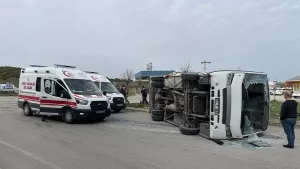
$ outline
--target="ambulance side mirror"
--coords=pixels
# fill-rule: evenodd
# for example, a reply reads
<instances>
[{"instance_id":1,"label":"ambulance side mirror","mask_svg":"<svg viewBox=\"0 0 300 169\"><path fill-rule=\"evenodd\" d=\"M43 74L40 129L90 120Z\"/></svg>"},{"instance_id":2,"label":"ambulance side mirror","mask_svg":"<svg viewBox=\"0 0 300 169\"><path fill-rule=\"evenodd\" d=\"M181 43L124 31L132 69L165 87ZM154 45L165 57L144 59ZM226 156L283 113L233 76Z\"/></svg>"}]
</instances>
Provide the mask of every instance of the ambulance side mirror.
<instances>
[{"instance_id":1,"label":"ambulance side mirror","mask_svg":"<svg viewBox=\"0 0 300 169\"><path fill-rule=\"evenodd\" d=\"M105 91L103 91L103 95L106 96L107 92Z\"/></svg>"},{"instance_id":2,"label":"ambulance side mirror","mask_svg":"<svg viewBox=\"0 0 300 169\"><path fill-rule=\"evenodd\" d=\"M71 98L69 93L65 90L62 90L61 93L61 98L71 99L69 98Z\"/></svg>"}]
</instances>

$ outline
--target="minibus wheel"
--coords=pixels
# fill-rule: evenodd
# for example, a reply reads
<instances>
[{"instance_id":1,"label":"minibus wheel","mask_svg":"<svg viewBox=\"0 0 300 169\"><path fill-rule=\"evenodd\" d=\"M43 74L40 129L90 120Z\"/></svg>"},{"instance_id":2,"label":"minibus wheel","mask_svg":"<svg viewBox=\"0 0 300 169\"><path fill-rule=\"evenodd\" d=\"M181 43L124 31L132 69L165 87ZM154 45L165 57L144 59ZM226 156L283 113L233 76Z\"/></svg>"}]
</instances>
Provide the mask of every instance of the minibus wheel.
<instances>
[{"instance_id":1,"label":"minibus wheel","mask_svg":"<svg viewBox=\"0 0 300 169\"><path fill-rule=\"evenodd\" d=\"M165 86L164 82L160 82L152 81L151 83L150 81L150 86L153 88L163 88Z\"/></svg>"},{"instance_id":2,"label":"minibus wheel","mask_svg":"<svg viewBox=\"0 0 300 169\"><path fill-rule=\"evenodd\" d=\"M180 133L184 135L198 135L200 132L200 128L189 128L182 125L178 128L180 129Z\"/></svg>"},{"instance_id":3,"label":"minibus wheel","mask_svg":"<svg viewBox=\"0 0 300 169\"><path fill-rule=\"evenodd\" d=\"M63 115L64 117L64 121L69 124L73 124L75 122L75 118L74 115L70 109L66 109Z\"/></svg>"},{"instance_id":4,"label":"minibus wheel","mask_svg":"<svg viewBox=\"0 0 300 169\"><path fill-rule=\"evenodd\" d=\"M162 115L154 115L152 114L151 116L153 121L164 121L164 116Z\"/></svg>"},{"instance_id":5,"label":"minibus wheel","mask_svg":"<svg viewBox=\"0 0 300 169\"><path fill-rule=\"evenodd\" d=\"M150 77L151 82L152 81L159 82L164 82L165 78L163 77L157 76L159 77L153 76L155 77Z\"/></svg>"},{"instance_id":6,"label":"minibus wheel","mask_svg":"<svg viewBox=\"0 0 300 169\"><path fill-rule=\"evenodd\" d=\"M23 112L25 116L31 116L32 114L31 108L30 107L28 103L25 103L23 106Z\"/></svg>"},{"instance_id":7,"label":"minibus wheel","mask_svg":"<svg viewBox=\"0 0 300 169\"><path fill-rule=\"evenodd\" d=\"M194 73L182 73L181 75L181 79L184 80L191 80L192 81L199 80L199 76L200 77L198 74Z\"/></svg>"}]
</instances>

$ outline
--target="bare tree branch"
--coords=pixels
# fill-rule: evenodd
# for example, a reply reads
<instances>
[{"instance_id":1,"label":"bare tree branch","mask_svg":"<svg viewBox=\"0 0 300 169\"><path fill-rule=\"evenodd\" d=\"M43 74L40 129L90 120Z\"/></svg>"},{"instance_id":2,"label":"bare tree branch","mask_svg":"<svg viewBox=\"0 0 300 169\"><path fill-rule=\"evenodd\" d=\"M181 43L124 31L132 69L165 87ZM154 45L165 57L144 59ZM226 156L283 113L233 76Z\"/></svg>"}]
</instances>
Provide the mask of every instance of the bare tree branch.
<instances>
[{"instance_id":1,"label":"bare tree branch","mask_svg":"<svg viewBox=\"0 0 300 169\"><path fill-rule=\"evenodd\" d=\"M182 66L181 66L180 70L182 70L180 71L184 73L191 72L192 72L191 68L191 64L189 63L186 64Z\"/></svg>"},{"instance_id":2,"label":"bare tree branch","mask_svg":"<svg viewBox=\"0 0 300 169\"><path fill-rule=\"evenodd\" d=\"M134 71L132 69L128 69L128 67L121 75L121 79L125 80L127 86L128 88L129 83L133 81L134 77Z\"/></svg>"}]
</instances>

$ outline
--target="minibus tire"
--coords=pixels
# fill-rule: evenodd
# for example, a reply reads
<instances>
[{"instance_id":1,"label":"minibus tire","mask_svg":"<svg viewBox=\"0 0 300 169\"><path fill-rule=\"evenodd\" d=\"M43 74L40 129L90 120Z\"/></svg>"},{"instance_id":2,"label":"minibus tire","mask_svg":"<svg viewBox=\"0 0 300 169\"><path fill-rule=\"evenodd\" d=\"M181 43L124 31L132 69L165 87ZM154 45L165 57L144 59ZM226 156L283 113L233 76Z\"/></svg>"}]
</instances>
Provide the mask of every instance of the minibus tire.
<instances>
[{"instance_id":1,"label":"minibus tire","mask_svg":"<svg viewBox=\"0 0 300 169\"><path fill-rule=\"evenodd\" d=\"M162 115L150 115L152 116L152 120L155 121L164 121L164 116Z\"/></svg>"},{"instance_id":2,"label":"minibus tire","mask_svg":"<svg viewBox=\"0 0 300 169\"><path fill-rule=\"evenodd\" d=\"M25 103L23 106L23 112L25 116L32 116L32 111L28 103Z\"/></svg>"},{"instance_id":3,"label":"minibus tire","mask_svg":"<svg viewBox=\"0 0 300 169\"><path fill-rule=\"evenodd\" d=\"M160 76L156 77L150 77L151 82L152 81L158 82L162 82L166 79L163 77Z\"/></svg>"},{"instance_id":4,"label":"minibus tire","mask_svg":"<svg viewBox=\"0 0 300 169\"><path fill-rule=\"evenodd\" d=\"M184 80L193 80L191 81L199 80L200 76L198 74L192 73L185 73L181 74L181 79Z\"/></svg>"},{"instance_id":5,"label":"minibus tire","mask_svg":"<svg viewBox=\"0 0 300 169\"><path fill-rule=\"evenodd\" d=\"M164 116L164 110L152 110L151 114L155 116Z\"/></svg>"},{"instance_id":6,"label":"minibus tire","mask_svg":"<svg viewBox=\"0 0 300 169\"><path fill-rule=\"evenodd\" d=\"M200 128L188 128L182 125L179 127L179 129L181 134L186 135L198 135L200 132Z\"/></svg>"},{"instance_id":7,"label":"minibus tire","mask_svg":"<svg viewBox=\"0 0 300 169\"><path fill-rule=\"evenodd\" d=\"M158 82L152 81L150 84L151 87L154 88L163 88L165 86L164 82Z\"/></svg>"},{"instance_id":8,"label":"minibus tire","mask_svg":"<svg viewBox=\"0 0 300 169\"><path fill-rule=\"evenodd\" d=\"M68 124L73 124L75 122L75 118L74 115L70 109L66 109L64 113L63 114L64 121Z\"/></svg>"}]
</instances>

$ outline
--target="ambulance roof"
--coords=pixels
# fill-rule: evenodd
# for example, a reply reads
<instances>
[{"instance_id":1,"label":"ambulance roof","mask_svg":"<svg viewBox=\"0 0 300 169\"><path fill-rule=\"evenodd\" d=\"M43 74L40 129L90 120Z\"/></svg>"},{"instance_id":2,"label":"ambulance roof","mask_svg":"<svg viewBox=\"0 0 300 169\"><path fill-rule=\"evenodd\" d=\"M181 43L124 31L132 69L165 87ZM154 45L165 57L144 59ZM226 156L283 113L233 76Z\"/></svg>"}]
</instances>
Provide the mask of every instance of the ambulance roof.
<instances>
[{"instance_id":1,"label":"ambulance roof","mask_svg":"<svg viewBox=\"0 0 300 169\"><path fill-rule=\"evenodd\" d=\"M22 67L21 73L22 71L21 76L24 75L31 75L36 74L37 76L48 75L52 75L57 76L62 79L82 79L91 80L89 76L83 71L76 69L76 67L70 66L57 65L53 66L40 66L32 65L34 66L23 68Z\"/></svg>"},{"instance_id":2,"label":"ambulance roof","mask_svg":"<svg viewBox=\"0 0 300 169\"><path fill-rule=\"evenodd\" d=\"M103 82L110 82L105 76L101 75L97 72L94 72L84 71L91 77L92 81Z\"/></svg>"}]
</instances>

